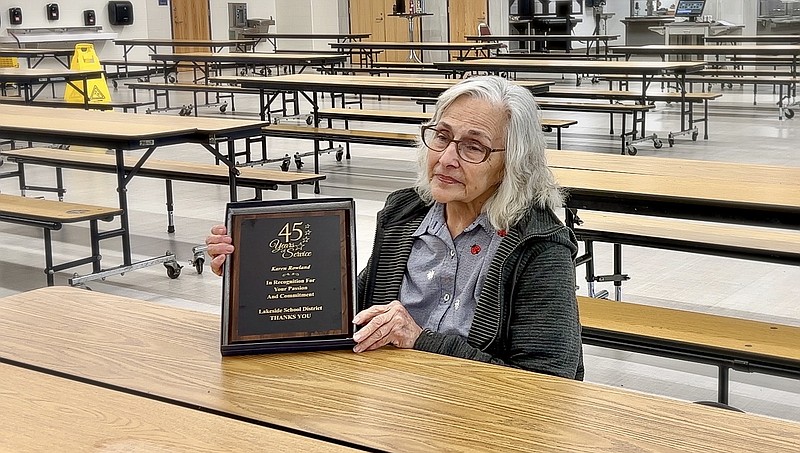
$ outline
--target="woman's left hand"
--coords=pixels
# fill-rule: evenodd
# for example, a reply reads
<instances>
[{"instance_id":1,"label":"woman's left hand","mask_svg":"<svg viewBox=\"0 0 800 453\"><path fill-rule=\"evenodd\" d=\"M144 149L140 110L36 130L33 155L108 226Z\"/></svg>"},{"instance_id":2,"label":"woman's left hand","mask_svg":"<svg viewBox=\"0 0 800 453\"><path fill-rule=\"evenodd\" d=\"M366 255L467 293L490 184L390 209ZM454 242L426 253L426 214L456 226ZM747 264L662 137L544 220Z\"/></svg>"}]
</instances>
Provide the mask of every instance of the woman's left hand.
<instances>
[{"instance_id":1,"label":"woman's left hand","mask_svg":"<svg viewBox=\"0 0 800 453\"><path fill-rule=\"evenodd\" d=\"M419 327L401 303L397 300L385 305L376 305L357 313L353 320L356 325L366 325L352 336L357 343L353 352L360 352L377 349L385 345L390 344L400 348L412 348L423 329Z\"/></svg>"}]
</instances>

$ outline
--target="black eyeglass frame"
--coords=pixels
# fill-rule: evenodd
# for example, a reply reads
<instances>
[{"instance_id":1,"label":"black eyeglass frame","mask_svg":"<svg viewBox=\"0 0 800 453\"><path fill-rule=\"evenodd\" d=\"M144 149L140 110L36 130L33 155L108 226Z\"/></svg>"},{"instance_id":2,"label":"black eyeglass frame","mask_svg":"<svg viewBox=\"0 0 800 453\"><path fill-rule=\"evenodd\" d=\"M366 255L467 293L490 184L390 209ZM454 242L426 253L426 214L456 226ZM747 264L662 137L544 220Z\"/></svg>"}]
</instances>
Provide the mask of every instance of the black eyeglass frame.
<instances>
[{"instance_id":1,"label":"black eyeglass frame","mask_svg":"<svg viewBox=\"0 0 800 453\"><path fill-rule=\"evenodd\" d=\"M497 149L488 147L478 142L474 142L484 149L484 156L482 160L476 162L465 158L462 154L460 144L464 141L462 140L450 139L446 146L441 149L432 148L425 140L425 135L428 130L439 133L435 125L423 125L421 128L421 139L424 145L429 149L436 152L444 152L451 143L455 143L458 156L464 161L469 163L478 164L485 162L489 157L491 153L507 151L505 148L497 148Z\"/></svg>"}]
</instances>

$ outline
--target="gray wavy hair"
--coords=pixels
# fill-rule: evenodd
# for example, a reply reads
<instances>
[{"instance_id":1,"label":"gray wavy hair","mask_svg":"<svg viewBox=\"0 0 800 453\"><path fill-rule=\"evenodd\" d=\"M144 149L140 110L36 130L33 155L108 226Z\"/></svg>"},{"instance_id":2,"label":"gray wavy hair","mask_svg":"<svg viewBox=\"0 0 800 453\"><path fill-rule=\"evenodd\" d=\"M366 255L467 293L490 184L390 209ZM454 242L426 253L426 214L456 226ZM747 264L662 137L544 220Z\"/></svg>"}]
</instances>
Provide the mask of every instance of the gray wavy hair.
<instances>
[{"instance_id":1,"label":"gray wavy hair","mask_svg":"<svg viewBox=\"0 0 800 453\"><path fill-rule=\"evenodd\" d=\"M467 79L451 87L439 96L430 124L437 124L444 111L460 96L469 96L487 101L504 109L508 118L506 137L504 177L497 190L487 201L483 208L495 229L506 229L520 221L532 205L538 208L556 210L563 206L564 194L547 165L545 150L546 142L541 129L541 114L530 91L503 78L494 76L481 76ZM428 148L419 143L417 161L418 169L415 190L428 205L433 203L427 166Z\"/></svg>"}]
</instances>

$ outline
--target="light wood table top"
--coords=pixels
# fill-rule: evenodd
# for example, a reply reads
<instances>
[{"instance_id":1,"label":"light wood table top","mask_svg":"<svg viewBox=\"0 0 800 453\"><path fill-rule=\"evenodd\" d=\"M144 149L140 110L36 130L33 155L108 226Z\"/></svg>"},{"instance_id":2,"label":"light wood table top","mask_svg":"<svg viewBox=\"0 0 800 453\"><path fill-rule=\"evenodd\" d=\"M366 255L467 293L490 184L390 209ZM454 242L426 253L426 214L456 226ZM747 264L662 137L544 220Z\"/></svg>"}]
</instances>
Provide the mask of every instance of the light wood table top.
<instances>
[{"instance_id":1,"label":"light wood table top","mask_svg":"<svg viewBox=\"0 0 800 453\"><path fill-rule=\"evenodd\" d=\"M615 74L639 74L650 75L666 73L688 73L700 71L704 66L704 62L669 62L647 61L618 61L596 60L554 59L520 59L485 58L472 60L455 62L439 62L433 63L438 69L453 70L522 71L556 73L573 72Z\"/></svg>"},{"instance_id":2,"label":"light wood table top","mask_svg":"<svg viewBox=\"0 0 800 453\"><path fill-rule=\"evenodd\" d=\"M268 123L260 121L218 118L170 117L166 121L164 116L108 111L100 111L12 105L4 105L0 112L0 131L15 131L33 134L37 133L63 136L68 144L70 138L90 138L138 142L150 139L170 137L186 137L188 142L192 137L199 139L212 135L251 130L257 132Z\"/></svg>"},{"instance_id":3,"label":"light wood table top","mask_svg":"<svg viewBox=\"0 0 800 453\"><path fill-rule=\"evenodd\" d=\"M65 68L42 69L26 68L0 68L0 82L29 83L39 81L48 81L52 79L57 79L76 80L90 78L102 74L103 70L73 70ZM5 104L2 109L5 109Z\"/></svg>"},{"instance_id":4,"label":"light wood table top","mask_svg":"<svg viewBox=\"0 0 800 453\"><path fill-rule=\"evenodd\" d=\"M621 199L634 197L654 201L661 201L706 207L712 210L706 213L712 221L715 216L714 208L736 207L746 209L781 212L794 219L795 228L800 222L800 181L776 181L768 182L740 181L733 179L704 178L692 176L628 173L616 171L605 171L596 169L562 168L552 168L559 183L573 192L614 194Z\"/></svg>"},{"instance_id":5,"label":"light wood table top","mask_svg":"<svg viewBox=\"0 0 800 453\"><path fill-rule=\"evenodd\" d=\"M338 351L231 357L222 358L219 353L219 317L68 287L49 287L0 299L0 358L15 361L204 408L369 447L391 451L544 451L548 452L647 451L790 451L800 443L800 424L748 414L743 414L508 368L415 351L386 348L366 354Z\"/></svg>"},{"instance_id":6,"label":"light wood table top","mask_svg":"<svg viewBox=\"0 0 800 453\"><path fill-rule=\"evenodd\" d=\"M644 156L638 156L634 159L616 154L605 154L589 152L560 150L547 150L548 166L555 168L566 168L592 170L616 173L627 173L651 175L707 178L730 181L742 181L771 184L796 185L800 180L800 167L790 167L742 163L711 161Z\"/></svg>"},{"instance_id":7,"label":"light wood table top","mask_svg":"<svg viewBox=\"0 0 800 453\"><path fill-rule=\"evenodd\" d=\"M756 43L795 44L800 43L800 35L795 34L793 35L754 35L756 36L736 35L708 36L704 38L705 42L720 43L734 43L749 42Z\"/></svg>"},{"instance_id":8,"label":"light wood table top","mask_svg":"<svg viewBox=\"0 0 800 453\"><path fill-rule=\"evenodd\" d=\"M780 45L771 44L767 45L747 45L725 46L691 45L656 45L634 46L621 46L609 48L612 53L616 53L630 55L637 54L648 55L681 54L689 55L693 54L716 55L782 55L795 56L800 55L800 45Z\"/></svg>"},{"instance_id":9,"label":"light wood table top","mask_svg":"<svg viewBox=\"0 0 800 453\"><path fill-rule=\"evenodd\" d=\"M71 56L74 52L74 48L54 49L39 48L33 49L5 48L0 47L0 56L4 57L8 57L31 58L45 56Z\"/></svg>"},{"instance_id":10,"label":"light wood table top","mask_svg":"<svg viewBox=\"0 0 800 453\"><path fill-rule=\"evenodd\" d=\"M535 41L599 41L597 40L605 41L618 39L620 35L567 35L563 34L541 35L530 34L502 35L467 35L463 37L468 41L519 41L523 42L528 41L534 42Z\"/></svg>"},{"instance_id":11,"label":"light wood table top","mask_svg":"<svg viewBox=\"0 0 800 453\"><path fill-rule=\"evenodd\" d=\"M481 42L398 42L361 41L357 42L329 43L332 48L344 50L357 49L382 49L413 50L495 50L501 47L501 43Z\"/></svg>"},{"instance_id":12,"label":"light wood table top","mask_svg":"<svg viewBox=\"0 0 800 453\"><path fill-rule=\"evenodd\" d=\"M139 38L133 39L115 39L114 43L118 45L131 46L170 46L174 47L179 46L204 47L223 47L241 45L252 45L255 41L251 39L161 39Z\"/></svg>"},{"instance_id":13,"label":"light wood table top","mask_svg":"<svg viewBox=\"0 0 800 453\"><path fill-rule=\"evenodd\" d=\"M435 97L461 80L439 78L419 77L383 77L317 74L293 74L271 77L220 77L212 78L211 82L220 81L235 83L243 87L281 90L286 89L291 90L348 93L379 94L409 97L416 96ZM549 81L521 81L517 83L536 94L547 90L554 83Z\"/></svg>"},{"instance_id":14,"label":"light wood table top","mask_svg":"<svg viewBox=\"0 0 800 453\"><path fill-rule=\"evenodd\" d=\"M99 206L65 202L61 202L53 200L31 200L19 196L4 194L0 194L0 215L21 215L27 218L34 218L44 221L66 223L70 223L95 219L111 219L115 216L121 215L122 211L117 208L108 208Z\"/></svg>"},{"instance_id":15,"label":"light wood table top","mask_svg":"<svg viewBox=\"0 0 800 453\"><path fill-rule=\"evenodd\" d=\"M371 33L268 33L246 32L242 35L247 38L272 39L366 39L370 37Z\"/></svg>"},{"instance_id":16,"label":"light wood table top","mask_svg":"<svg viewBox=\"0 0 800 453\"><path fill-rule=\"evenodd\" d=\"M53 451L76 452L226 452L239 451L302 452L351 452L357 450L314 439L162 402L5 364L0 364L0 413L3 413L3 434L0 438L0 450L19 453Z\"/></svg>"},{"instance_id":17,"label":"light wood table top","mask_svg":"<svg viewBox=\"0 0 800 453\"><path fill-rule=\"evenodd\" d=\"M724 350L735 351L738 358L743 353L755 356L780 357L794 363L796 368L800 363L800 350L797 346L797 340L800 336L800 327L777 325L756 321L726 317L724 322L720 322L720 316L692 312L690 317L682 316L683 311L643 305L636 305L636 310L630 310L631 303L597 299L578 296L582 325L586 328L599 328L662 340L700 344Z\"/></svg>"},{"instance_id":18,"label":"light wood table top","mask_svg":"<svg viewBox=\"0 0 800 453\"><path fill-rule=\"evenodd\" d=\"M349 57L343 54L305 53L272 53L250 52L219 53L201 52L194 52L190 53L164 53L151 55L151 59L159 61L211 63L239 63L272 65L291 64L327 64L344 62Z\"/></svg>"}]
</instances>

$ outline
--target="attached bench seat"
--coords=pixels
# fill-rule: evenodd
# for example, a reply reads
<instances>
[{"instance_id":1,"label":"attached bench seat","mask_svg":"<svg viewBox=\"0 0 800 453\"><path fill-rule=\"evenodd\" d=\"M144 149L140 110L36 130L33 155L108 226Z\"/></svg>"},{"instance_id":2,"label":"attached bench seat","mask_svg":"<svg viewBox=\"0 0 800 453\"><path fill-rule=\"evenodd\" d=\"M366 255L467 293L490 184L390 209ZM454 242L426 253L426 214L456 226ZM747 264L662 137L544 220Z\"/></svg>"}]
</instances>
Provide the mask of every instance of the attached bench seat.
<instances>
[{"instance_id":1,"label":"attached bench seat","mask_svg":"<svg viewBox=\"0 0 800 453\"><path fill-rule=\"evenodd\" d=\"M543 110L550 110L592 113L606 113L611 115L609 134L615 134L614 130L613 115L618 114L622 116L621 154L636 155L636 149L633 144L640 141L651 140L656 148L661 148L661 142L655 135L645 136L645 114L655 106L649 105L613 103L565 102L537 98L537 105ZM631 131L627 130L627 115L632 115L632 124ZM637 126L641 124L641 130Z\"/></svg>"},{"instance_id":2,"label":"attached bench seat","mask_svg":"<svg viewBox=\"0 0 800 453\"><path fill-rule=\"evenodd\" d=\"M385 75L389 76L393 74L414 75L432 75L448 77L449 73L435 69L427 68L392 67L351 67L318 68L319 72L329 74L349 74L354 75L358 74L381 75Z\"/></svg>"},{"instance_id":3,"label":"attached bench seat","mask_svg":"<svg viewBox=\"0 0 800 453\"><path fill-rule=\"evenodd\" d=\"M348 121L353 120L396 123L407 124L423 124L431 119L432 114L427 112L419 112L383 110L355 109L333 108L319 109L318 116L322 119L328 119L328 127L332 127L331 120L341 120L345 121L345 129L349 128ZM557 149L561 149L561 136L562 129L577 124L577 120L554 119L542 118L542 131L549 132L555 129L557 132Z\"/></svg>"},{"instance_id":4,"label":"attached bench seat","mask_svg":"<svg viewBox=\"0 0 800 453\"><path fill-rule=\"evenodd\" d=\"M704 75L687 75L685 80L688 85L687 90L693 92L695 83L701 84L702 91L706 91L706 83L710 91L713 84L719 84L723 87L726 85L731 86L735 84L744 85L753 85L753 105L757 105L758 85L771 85L778 87L779 105L779 115L783 118L785 107L784 102L796 95L796 86L800 78L783 76L765 75L763 77L747 75L747 71L740 71L740 75L715 75L711 73ZM622 75L605 75L600 78L609 82L609 86L614 82L619 82L620 89L630 82L638 82L635 78ZM667 76L653 76L651 82L674 83L675 78ZM794 116L794 112L790 110L786 116L790 118Z\"/></svg>"},{"instance_id":5,"label":"attached bench seat","mask_svg":"<svg viewBox=\"0 0 800 453\"><path fill-rule=\"evenodd\" d=\"M704 139L708 139L708 124L709 120L708 109L709 101L721 98L722 93L700 92L689 92L682 96L679 92L654 92L650 91L645 94L646 103L663 102L678 103L684 100L689 104L685 106L690 128L693 128L696 123L704 123ZM563 98L586 99L617 101L632 101L641 103L642 97L641 92L626 90L593 90L572 89L557 87L552 87L548 92L542 93L536 96L548 98ZM692 104L703 103L703 117L695 115Z\"/></svg>"},{"instance_id":6,"label":"attached bench seat","mask_svg":"<svg viewBox=\"0 0 800 453\"><path fill-rule=\"evenodd\" d=\"M537 94L537 97L560 98L591 99L613 100L626 101L639 101L643 98L641 92L626 90L612 90L576 89L557 87L551 87L548 92ZM679 102L682 97L680 93L674 92L647 92L645 97L648 102L652 101L657 102ZM685 96L686 102L702 103L717 99L723 95L720 93L687 92Z\"/></svg>"},{"instance_id":7,"label":"attached bench seat","mask_svg":"<svg viewBox=\"0 0 800 453\"><path fill-rule=\"evenodd\" d=\"M190 92L193 96L193 104L189 106L182 106L180 112L181 116L186 116L193 112L197 117L197 107L201 105L199 101L199 94L205 94L203 106L219 106L220 112L224 113L227 109L228 103L225 99L230 99L231 111L235 111L234 94L249 94L258 95L259 91L254 89L238 87L238 86L189 83L140 82L132 82L125 85L133 91L133 100L137 100L137 90L147 90L153 93L154 108L148 110L147 113L158 111L166 111L178 108L170 106L170 92ZM161 98L164 102L163 107L158 103ZM213 94L215 98L208 97Z\"/></svg>"},{"instance_id":8,"label":"attached bench seat","mask_svg":"<svg viewBox=\"0 0 800 453\"><path fill-rule=\"evenodd\" d=\"M62 99L36 99L26 104L24 98L17 96L0 96L0 104L20 104L45 107L89 109L94 110L105 110L120 109L124 112L131 110L135 113L138 108L143 106L152 105L152 102L123 101L113 101L106 103L91 103L87 104L81 103L68 102Z\"/></svg>"},{"instance_id":9,"label":"attached bench seat","mask_svg":"<svg viewBox=\"0 0 800 453\"><path fill-rule=\"evenodd\" d=\"M57 192L61 199L66 191L62 185L61 169L66 168L116 174L115 156L108 154L101 154L45 148L29 148L27 149L3 151L1 154L18 163L20 190L40 190ZM221 165L161 160L149 158L137 172L137 176L161 179L166 180L166 193L169 222L168 231L174 232L172 184L172 180L221 185L229 185L229 168ZM261 190L277 190L278 186L290 186L292 198L298 198L298 184L313 184L326 178L323 174L291 173L260 168L239 168L236 183L237 187L247 187L255 189L255 199L261 199ZM47 188L28 186L25 181L24 164L44 165L57 168L59 186L55 188ZM131 159L125 165L127 172L132 171L135 160Z\"/></svg>"},{"instance_id":10,"label":"attached bench seat","mask_svg":"<svg viewBox=\"0 0 800 453\"><path fill-rule=\"evenodd\" d=\"M800 375L800 327L673 309L578 296L578 300L582 330L582 341L586 344L715 365L719 367L718 382L718 402L728 404L729 370L764 373L797 379Z\"/></svg>"},{"instance_id":11,"label":"attached bench seat","mask_svg":"<svg viewBox=\"0 0 800 453\"><path fill-rule=\"evenodd\" d=\"M45 253L45 272L48 286L54 285L54 279L53 275L57 272L86 264L92 264L94 272L99 272L101 258L99 241L114 236L99 232L98 221L111 221L122 213L121 209L84 204L70 203L5 194L0 194L0 221L32 226L41 227L44 233ZM59 264L53 264L51 231L58 230L66 223L75 223L85 221L90 222L91 256Z\"/></svg>"},{"instance_id":12,"label":"attached bench seat","mask_svg":"<svg viewBox=\"0 0 800 453\"><path fill-rule=\"evenodd\" d=\"M104 59L100 62L106 74L107 79L111 80L114 89L118 88L118 79L132 78L139 77L143 80L149 81L151 76L162 75L165 69L165 64L155 62L151 60L145 60L141 61L121 59ZM167 65L166 70L168 73L176 71L176 65ZM177 78L177 75L165 75L166 79L174 82Z\"/></svg>"},{"instance_id":13,"label":"attached bench seat","mask_svg":"<svg viewBox=\"0 0 800 453\"><path fill-rule=\"evenodd\" d=\"M792 265L800 265L800 232L780 229L666 218L591 211L579 211L574 229L577 239L585 243L585 255L579 258L578 264L586 264L586 279L590 287L590 295L594 295L594 282L614 282L617 300L621 299L621 284L629 278L622 270L622 245L656 248ZM593 249L593 242L614 243L614 275L594 275L594 263L597 259Z\"/></svg>"},{"instance_id":14,"label":"attached bench seat","mask_svg":"<svg viewBox=\"0 0 800 453\"><path fill-rule=\"evenodd\" d=\"M377 131L318 128L290 125L271 125L262 128L263 135L271 137L306 139L352 143L407 147L414 147L417 143L417 134L412 134Z\"/></svg>"}]
</instances>

